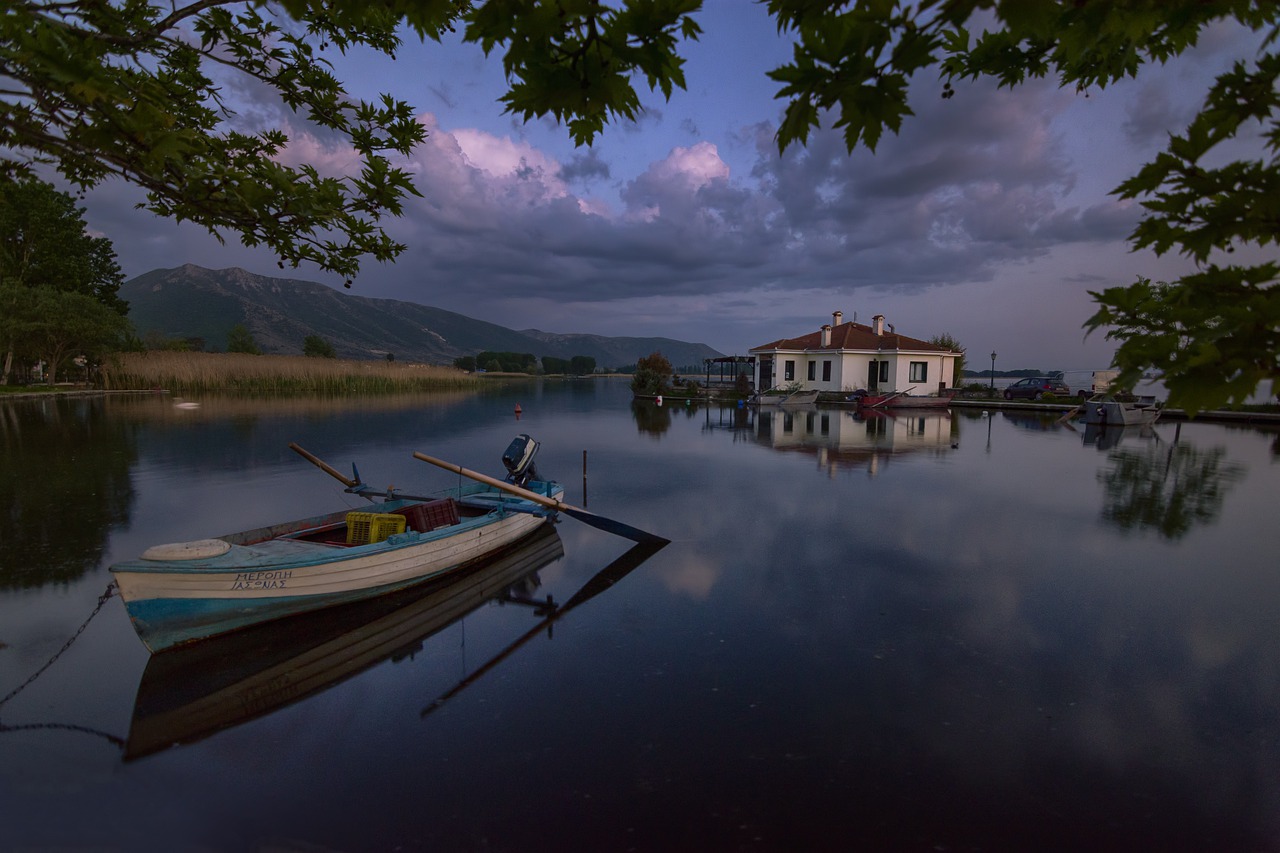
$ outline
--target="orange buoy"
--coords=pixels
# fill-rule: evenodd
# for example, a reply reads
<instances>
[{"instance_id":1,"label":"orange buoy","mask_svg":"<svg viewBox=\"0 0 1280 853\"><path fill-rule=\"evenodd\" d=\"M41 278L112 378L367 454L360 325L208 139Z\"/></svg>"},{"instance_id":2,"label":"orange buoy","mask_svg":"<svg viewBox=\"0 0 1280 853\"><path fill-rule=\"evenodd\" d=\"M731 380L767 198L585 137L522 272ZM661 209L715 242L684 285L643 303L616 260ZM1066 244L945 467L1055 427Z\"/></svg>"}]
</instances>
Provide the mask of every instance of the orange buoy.
<instances>
[{"instance_id":1,"label":"orange buoy","mask_svg":"<svg viewBox=\"0 0 1280 853\"><path fill-rule=\"evenodd\" d=\"M514 412L517 419L519 419L522 413L522 408L518 402L515 406Z\"/></svg>"}]
</instances>

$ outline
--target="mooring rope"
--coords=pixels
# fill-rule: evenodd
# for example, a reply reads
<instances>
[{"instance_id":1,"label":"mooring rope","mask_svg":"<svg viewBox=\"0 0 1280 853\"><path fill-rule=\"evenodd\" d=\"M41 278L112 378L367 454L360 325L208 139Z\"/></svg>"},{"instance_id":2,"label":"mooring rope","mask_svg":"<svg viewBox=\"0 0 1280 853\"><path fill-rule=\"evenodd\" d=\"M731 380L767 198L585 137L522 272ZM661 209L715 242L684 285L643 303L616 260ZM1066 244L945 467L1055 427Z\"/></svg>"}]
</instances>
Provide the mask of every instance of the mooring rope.
<instances>
[{"instance_id":1,"label":"mooring rope","mask_svg":"<svg viewBox=\"0 0 1280 853\"><path fill-rule=\"evenodd\" d=\"M118 591L115 581L113 579L99 597L95 608L72 636L67 641L54 656L24 682L0 700L0 707L12 699L33 682L45 671L57 661L61 655L65 653L83 632L109 599Z\"/></svg>"},{"instance_id":2,"label":"mooring rope","mask_svg":"<svg viewBox=\"0 0 1280 853\"><path fill-rule=\"evenodd\" d=\"M36 730L67 730L91 735L103 738L118 747L125 748L126 740L116 735L89 727L74 724L54 723L35 723L37 724L9 725L0 724L0 733Z\"/></svg>"}]
</instances>

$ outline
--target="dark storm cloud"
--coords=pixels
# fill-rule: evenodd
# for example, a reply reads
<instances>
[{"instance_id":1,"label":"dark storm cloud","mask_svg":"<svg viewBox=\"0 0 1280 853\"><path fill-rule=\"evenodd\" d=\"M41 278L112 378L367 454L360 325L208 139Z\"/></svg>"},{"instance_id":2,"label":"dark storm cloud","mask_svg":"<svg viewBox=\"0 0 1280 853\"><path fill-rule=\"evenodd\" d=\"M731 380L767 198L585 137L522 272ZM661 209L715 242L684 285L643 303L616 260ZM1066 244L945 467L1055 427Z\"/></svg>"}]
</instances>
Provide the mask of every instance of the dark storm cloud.
<instances>
[{"instance_id":1,"label":"dark storm cloud","mask_svg":"<svg viewBox=\"0 0 1280 853\"><path fill-rule=\"evenodd\" d=\"M788 293L839 294L862 288L911 294L946 285L990 281L1011 265L1026 264L1064 247L1123 241L1137 220L1138 209L1109 197L1065 201L1082 180L1064 149L1060 120L1076 97L1044 82L1008 91L981 84L962 87L946 101L922 86L900 135L885 135L874 154L862 148L849 155L840 132L825 130L780 155L768 121L745 125L729 140L739 171L732 174L723 153L707 141L674 149L627 180L615 181L620 168L600 149L578 149L558 161L518 133L500 137L479 130L442 128L427 115L428 141L405 160L423 197L407 199L405 216L387 227L408 249L394 265L369 265L354 288L360 294L408 299L468 313L536 298L548 303L602 306L652 298L736 300L743 304ZM265 253L213 244L199 229L181 228L128 214L128 201L105 193L99 206L102 231L113 234L132 272L189 262L277 272ZM328 175L352 170L353 154L326 137L293 132L286 162L311 162ZM269 105L251 117L289 128L290 117ZM660 127L662 113L649 110L623 132ZM272 100L249 85L237 93L244 104ZM1154 126L1163 120L1152 96L1152 115L1133 119ZM553 318L535 323L547 329L573 326ZM332 278L301 270L289 273L331 282Z\"/></svg>"},{"instance_id":2,"label":"dark storm cloud","mask_svg":"<svg viewBox=\"0 0 1280 853\"><path fill-rule=\"evenodd\" d=\"M525 143L469 131L448 131L428 123L429 138L408 162L423 198L408 201L406 217L388 227L409 248L395 265L371 266L357 283L358 291L460 308L461 298L516 299L530 292L559 301L605 302L631 298L705 296L801 282L814 289L863 285L910 290L946 283L989 279L998 265L1035 258L1055 243L1117 238L1132 228L1132 213L1105 203L1087 210L1059 209L1060 199L1074 179L1049 127L1063 100L1047 86L1013 92L963 91L952 101L926 102L899 137L885 137L876 155L860 150L849 156L839 133L825 131L779 155L768 124L757 124L743 133L756 144L756 162L748 175L735 180L712 144L679 148L619 188L617 205L576 195L571 186L611 175L610 163L592 149L561 165ZM133 269L221 258L244 257L261 269L264 255L235 248L210 250L204 233L125 216L128 201L103 194L100 213L134 257ZM306 159L327 172L350 167L350 152L328 146L328 140L297 134L289 159Z\"/></svg>"},{"instance_id":3,"label":"dark storm cloud","mask_svg":"<svg viewBox=\"0 0 1280 853\"><path fill-rule=\"evenodd\" d=\"M580 181L587 182L597 179L609 179L611 170L609 164L604 161L596 151L590 149L584 154L574 154L567 164L563 166L561 174L567 182Z\"/></svg>"},{"instance_id":4,"label":"dark storm cloud","mask_svg":"<svg viewBox=\"0 0 1280 853\"><path fill-rule=\"evenodd\" d=\"M892 287L986 280L998 265L1037 257L1053 244L1120 237L1132 224L1113 202L1085 211L1061 209L1061 200L1077 179L1052 130L1053 119L1069 101L1050 87L1032 85L1013 93L992 91L993 87L965 87L950 101L926 101L899 136L882 138L876 155L861 149L850 156L840 135L820 132L804 148L794 147L779 157L771 139L760 134L755 172L784 212L770 227L789 231L792 256L803 257L812 276Z\"/></svg>"},{"instance_id":5,"label":"dark storm cloud","mask_svg":"<svg viewBox=\"0 0 1280 853\"><path fill-rule=\"evenodd\" d=\"M1176 102L1169 96L1168 85L1161 83L1154 83L1142 87L1122 125L1127 140L1135 146L1148 147L1155 145L1163 146L1171 131L1178 132L1188 124L1195 114L1194 105Z\"/></svg>"}]
</instances>

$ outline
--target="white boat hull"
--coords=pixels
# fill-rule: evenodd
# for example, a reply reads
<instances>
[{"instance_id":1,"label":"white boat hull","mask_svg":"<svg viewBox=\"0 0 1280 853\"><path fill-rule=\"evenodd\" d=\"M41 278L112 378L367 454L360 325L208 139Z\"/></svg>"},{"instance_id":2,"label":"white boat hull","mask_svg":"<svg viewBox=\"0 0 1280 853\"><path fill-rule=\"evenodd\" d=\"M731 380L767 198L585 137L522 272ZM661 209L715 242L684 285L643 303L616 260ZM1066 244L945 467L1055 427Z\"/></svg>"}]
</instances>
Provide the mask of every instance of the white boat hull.
<instances>
[{"instance_id":1,"label":"white boat hull","mask_svg":"<svg viewBox=\"0 0 1280 853\"><path fill-rule=\"evenodd\" d=\"M809 405L817 402L820 391L802 391L793 393L789 395L781 394L765 394L757 398L758 405L765 406L798 406Z\"/></svg>"},{"instance_id":2,"label":"white boat hull","mask_svg":"<svg viewBox=\"0 0 1280 853\"><path fill-rule=\"evenodd\" d=\"M177 560L134 560L111 567L127 610L139 636L152 652L266 621L387 593L438 577L479 561L517 542L547 522L546 511L518 498L494 498L489 511L428 532L407 531L370 544L347 546L304 541L291 532L267 540L238 544L247 534L222 537L231 546L222 554ZM286 531L296 531L305 521L281 526Z\"/></svg>"},{"instance_id":3,"label":"white boat hull","mask_svg":"<svg viewBox=\"0 0 1280 853\"><path fill-rule=\"evenodd\" d=\"M1160 410L1151 402L1125 403L1112 399L1090 399L1084 403L1084 421L1085 425L1104 426L1139 426L1152 424L1157 420Z\"/></svg>"}]
</instances>

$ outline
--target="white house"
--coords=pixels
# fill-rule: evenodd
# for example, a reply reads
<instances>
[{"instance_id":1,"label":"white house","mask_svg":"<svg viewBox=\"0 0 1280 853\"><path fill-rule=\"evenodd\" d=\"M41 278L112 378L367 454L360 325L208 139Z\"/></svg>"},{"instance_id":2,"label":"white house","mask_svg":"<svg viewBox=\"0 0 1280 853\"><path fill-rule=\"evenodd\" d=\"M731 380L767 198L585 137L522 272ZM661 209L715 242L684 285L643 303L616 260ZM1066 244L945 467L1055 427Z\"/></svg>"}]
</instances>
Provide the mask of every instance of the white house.
<instances>
[{"instance_id":1,"label":"white house","mask_svg":"<svg viewBox=\"0 0 1280 853\"><path fill-rule=\"evenodd\" d=\"M761 391L798 384L805 390L852 392L861 389L881 393L906 392L924 394L955 387L955 362L962 354L928 342L898 334L882 315L875 315L870 326L842 321L842 312L833 312L832 322L811 333L798 337L778 340L747 350L756 358L755 387Z\"/></svg>"}]
</instances>

